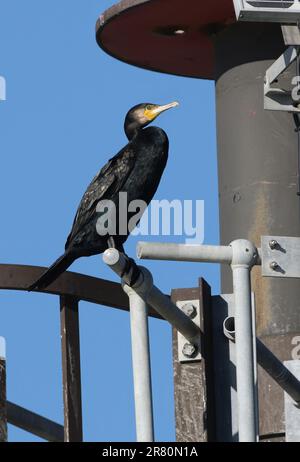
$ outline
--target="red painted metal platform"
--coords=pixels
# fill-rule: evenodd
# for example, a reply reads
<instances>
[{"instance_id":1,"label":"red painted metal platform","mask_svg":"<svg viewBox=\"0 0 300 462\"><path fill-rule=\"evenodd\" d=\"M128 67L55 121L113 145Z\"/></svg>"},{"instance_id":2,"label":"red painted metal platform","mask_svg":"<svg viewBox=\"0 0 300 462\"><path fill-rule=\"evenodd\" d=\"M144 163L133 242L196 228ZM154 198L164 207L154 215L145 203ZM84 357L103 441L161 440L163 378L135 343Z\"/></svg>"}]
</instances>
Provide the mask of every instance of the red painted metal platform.
<instances>
[{"instance_id":1,"label":"red painted metal platform","mask_svg":"<svg viewBox=\"0 0 300 462\"><path fill-rule=\"evenodd\" d=\"M213 79L215 66L214 49L213 41L216 33L235 21L235 17L232 0L183 0L122 0L103 13L97 21L96 34L98 44L105 52L118 59L130 64L155 71L198 78Z\"/></svg>"}]
</instances>

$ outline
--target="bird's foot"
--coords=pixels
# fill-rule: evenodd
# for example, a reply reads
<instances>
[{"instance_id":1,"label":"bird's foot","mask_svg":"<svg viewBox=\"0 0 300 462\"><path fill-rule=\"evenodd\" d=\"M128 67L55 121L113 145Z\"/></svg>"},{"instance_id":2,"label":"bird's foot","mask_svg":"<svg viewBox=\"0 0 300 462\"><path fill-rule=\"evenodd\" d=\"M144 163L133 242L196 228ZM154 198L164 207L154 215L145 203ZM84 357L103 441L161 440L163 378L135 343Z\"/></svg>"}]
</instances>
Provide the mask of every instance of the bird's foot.
<instances>
[{"instance_id":1,"label":"bird's foot","mask_svg":"<svg viewBox=\"0 0 300 462\"><path fill-rule=\"evenodd\" d=\"M125 258L126 262L126 265L122 274L121 273L121 277L127 285L131 287L134 286L140 276L141 272L135 261L124 253Z\"/></svg>"}]
</instances>

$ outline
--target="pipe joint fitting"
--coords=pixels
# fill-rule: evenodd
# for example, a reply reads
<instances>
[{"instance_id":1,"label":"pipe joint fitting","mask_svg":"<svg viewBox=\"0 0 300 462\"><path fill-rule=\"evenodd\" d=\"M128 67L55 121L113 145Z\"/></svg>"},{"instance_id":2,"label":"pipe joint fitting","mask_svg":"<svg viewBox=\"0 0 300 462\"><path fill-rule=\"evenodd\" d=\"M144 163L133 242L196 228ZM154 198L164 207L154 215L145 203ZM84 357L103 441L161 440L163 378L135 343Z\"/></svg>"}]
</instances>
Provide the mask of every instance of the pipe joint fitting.
<instances>
[{"instance_id":1,"label":"pipe joint fitting","mask_svg":"<svg viewBox=\"0 0 300 462\"><path fill-rule=\"evenodd\" d=\"M147 300L148 296L148 295L151 291L153 287L153 279L152 275L145 267L139 266L138 267L141 273L140 277L132 287L123 282L122 281L122 285L124 292L129 296L133 294L131 293L137 293L145 300Z\"/></svg>"},{"instance_id":2,"label":"pipe joint fitting","mask_svg":"<svg viewBox=\"0 0 300 462\"><path fill-rule=\"evenodd\" d=\"M257 264L258 258L258 251L252 242L244 239L239 239L231 242L230 246L233 253L231 266L236 267L240 267L238 266L251 268Z\"/></svg>"}]
</instances>

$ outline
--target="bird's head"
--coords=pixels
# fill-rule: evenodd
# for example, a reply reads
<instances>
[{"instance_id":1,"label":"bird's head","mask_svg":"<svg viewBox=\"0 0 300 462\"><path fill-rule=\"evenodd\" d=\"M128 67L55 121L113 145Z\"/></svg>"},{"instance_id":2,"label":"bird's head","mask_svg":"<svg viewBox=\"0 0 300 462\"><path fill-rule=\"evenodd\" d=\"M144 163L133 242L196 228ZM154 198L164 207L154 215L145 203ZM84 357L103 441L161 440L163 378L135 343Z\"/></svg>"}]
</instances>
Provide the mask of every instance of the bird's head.
<instances>
[{"instance_id":1,"label":"bird's head","mask_svg":"<svg viewBox=\"0 0 300 462\"><path fill-rule=\"evenodd\" d=\"M162 113L170 109L179 105L179 102L174 102L164 105L160 105L149 103L144 103L137 105L130 109L126 116L124 126L125 132L128 138L132 139L135 134L141 129L148 125L154 120Z\"/></svg>"}]
</instances>

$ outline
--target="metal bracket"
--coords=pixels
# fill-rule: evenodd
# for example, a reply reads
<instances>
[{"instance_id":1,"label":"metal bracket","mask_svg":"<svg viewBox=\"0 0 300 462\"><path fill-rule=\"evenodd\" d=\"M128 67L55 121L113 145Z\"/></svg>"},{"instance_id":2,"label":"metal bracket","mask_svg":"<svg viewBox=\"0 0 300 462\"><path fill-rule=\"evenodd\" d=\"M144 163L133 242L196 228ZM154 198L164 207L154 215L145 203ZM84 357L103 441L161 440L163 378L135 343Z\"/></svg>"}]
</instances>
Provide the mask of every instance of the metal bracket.
<instances>
[{"instance_id":1,"label":"metal bracket","mask_svg":"<svg viewBox=\"0 0 300 462\"><path fill-rule=\"evenodd\" d=\"M261 241L262 275L268 277L295 278L300 278L300 238L271 236L262 236Z\"/></svg>"},{"instance_id":2,"label":"metal bracket","mask_svg":"<svg viewBox=\"0 0 300 462\"><path fill-rule=\"evenodd\" d=\"M290 46L299 46L300 44L300 31L298 23L297 25L282 25L281 27L285 45Z\"/></svg>"},{"instance_id":3,"label":"metal bracket","mask_svg":"<svg viewBox=\"0 0 300 462\"><path fill-rule=\"evenodd\" d=\"M266 72L264 87L264 108L267 110L292 112L299 113L300 109L299 105L300 99L296 85L299 85L299 81L295 82L295 89L290 91L271 86L277 81L281 74L289 68L292 63L296 60L299 55L299 46L289 46L287 50L276 60Z\"/></svg>"},{"instance_id":4,"label":"metal bracket","mask_svg":"<svg viewBox=\"0 0 300 462\"><path fill-rule=\"evenodd\" d=\"M286 442L300 442L300 410L295 404L289 396L285 393L284 395L285 411L286 440ZM300 360L291 360L289 361L285 361L284 364L300 381Z\"/></svg>"},{"instance_id":5,"label":"metal bracket","mask_svg":"<svg viewBox=\"0 0 300 462\"><path fill-rule=\"evenodd\" d=\"M236 16L238 21L248 21L276 23L281 23L284 41L289 47L272 65L266 72L264 87L264 107L266 110L279 111L284 111L292 113L300 113L300 99L299 90L300 92L299 76L296 76L295 82L291 81L291 85L295 84L295 89L282 89L272 85L278 82L278 79L283 72L287 70L292 63L296 60L299 55L300 37L300 31L299 27L300 19L300 1L285 0L278 2L270 0L233 0L235 9Z\"/></svg>"},{"instance_id":6,"label":"metal bracket","mask_svg":"<svg viewBox=\"0 0 300 462\"><path fill-rule=\"evenodd\" d=\"M201 361L202 356L201 355L200 342L201 340L199 335L199 340L198 345L192 345L182 334L178 332L177 334L178 338L178 356L179 362L184 363L190 362ZM200 327L200 304L199 300L187 300L185 301L178 301L176 304L178 308L182 310L185 314L191 318L196 325Z\"/></svg>"},{"instance_id":7,"label":"metal bracket","mask_svg":"<svg viewBox=\"0 0 300 462\"><path fill-rule=\"evenodd\" d=\"M279 23L294 24L299 22L300 12L300 5L299 0L248 0L233 0L236 14L237 20L242 21L267 22Z\"/></svg>"}]
</instances>

